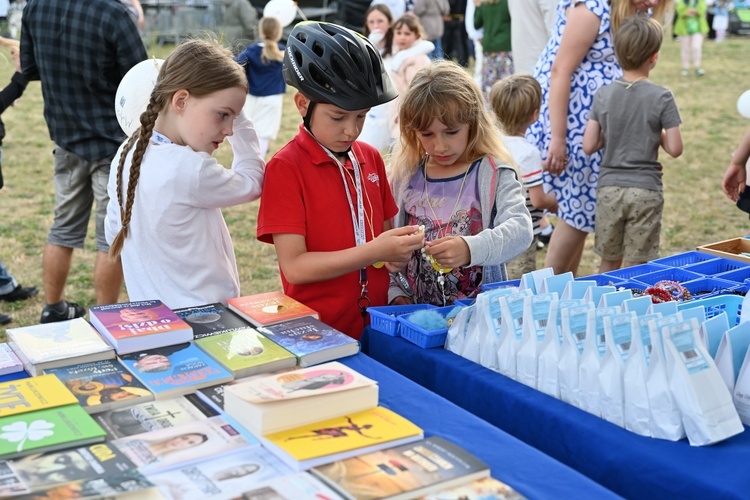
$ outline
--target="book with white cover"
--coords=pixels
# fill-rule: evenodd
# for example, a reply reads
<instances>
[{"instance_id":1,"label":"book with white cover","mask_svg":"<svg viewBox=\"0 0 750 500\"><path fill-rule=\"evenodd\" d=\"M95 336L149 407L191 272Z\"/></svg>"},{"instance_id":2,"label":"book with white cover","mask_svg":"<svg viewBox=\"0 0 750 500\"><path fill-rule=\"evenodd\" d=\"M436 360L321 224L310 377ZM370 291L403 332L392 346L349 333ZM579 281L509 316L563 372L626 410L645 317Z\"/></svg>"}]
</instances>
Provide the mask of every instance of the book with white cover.
<instances>
[{"instance_id":1,"label":"book with white cover","mask_svg":"<svg viewBox=\"0 0 750 500\"><path fill-rule=\"evenodd\" d=\"M254 433L261 435L276 432L375 407L378 401L378 387L375 381L338 362L330 362L321 365L246 381L240 381L225 387L224 396L224 410L241 424Z\"/></svg>"}]
</instances>

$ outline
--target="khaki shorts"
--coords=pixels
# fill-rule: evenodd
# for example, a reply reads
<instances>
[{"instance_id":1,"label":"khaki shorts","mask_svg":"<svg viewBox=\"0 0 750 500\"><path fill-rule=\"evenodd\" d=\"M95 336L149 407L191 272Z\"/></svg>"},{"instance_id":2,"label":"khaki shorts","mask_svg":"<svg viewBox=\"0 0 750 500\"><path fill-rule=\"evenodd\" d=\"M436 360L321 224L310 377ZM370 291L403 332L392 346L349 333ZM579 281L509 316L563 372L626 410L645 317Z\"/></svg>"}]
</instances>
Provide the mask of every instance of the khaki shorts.
<instances>
[{"instance_id":1,"label":"khaki shorts","mask_svg":"<svg viewBox=\"0 0 750 500\"><path fill-rule=\"evenodd\" d=\"M93 205L95 201L96 235L96 249L107 253L109 249L104 232L104 223L109 199L107 189L111 158L94 161L89 161L56 145L54 152L54 174L55 200L54 219L48 235L47 242L54 245L71 248L83 248Z\"/></svg>"},{"instance_id":2,"label":"khaki shorts","mask_svg":"<svg viewBox=\"0 0 750 500\"><path fill-rule=\"evenodd\" d=\"M640 188L628 187L605 186L597 189L595 236L594 251L605 260L614 261L621 259L631 262L645 262L658 258L662 217L664 201L662 192Z\"/></svg>"},{"instance_id":3,"label":"khaki shorts","mask_svg":"<svg viewBox=\"0 0 750 500\"><path fill-rule=\"evenodd\" d=\"M508 280L520 279L522 275L536 270L537 244L538 236L535 235L529 248L517 257L506 264Z\"/></svg>"}]
</instances>

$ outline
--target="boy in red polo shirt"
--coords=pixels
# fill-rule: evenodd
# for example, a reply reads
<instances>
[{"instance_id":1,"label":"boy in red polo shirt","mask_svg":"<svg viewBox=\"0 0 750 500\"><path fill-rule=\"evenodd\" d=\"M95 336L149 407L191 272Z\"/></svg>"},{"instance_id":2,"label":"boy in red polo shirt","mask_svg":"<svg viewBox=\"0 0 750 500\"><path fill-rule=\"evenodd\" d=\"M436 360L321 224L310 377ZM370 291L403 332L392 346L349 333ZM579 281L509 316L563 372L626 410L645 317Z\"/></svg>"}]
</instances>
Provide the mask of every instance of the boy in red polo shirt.
<instances>
[{"instance_id":1,"label":"boy in red polo shirt","mask_svg":"<svg viewBox=\"0 0 750 500\"><path fill-rule=\"evenodd\" d=\"M275 246L285 293L318 311L322 321L358 340L366 323L365 308L370 305L386 305L390 271L402 268L414 252L424 246L424 235L415 225L392 229L390 221L398 211L389 187L383 162L377 150L364 143L357 142L368 108L394 100L397 95L383 66L378 51L364 37L338 25L315 22L304 22L297 25L289 36L283 64L285 82L300 91L293 98L303 120L299 133L270 160L267 166L258 220L257 238Z\"/></svg>"}]
</instances>

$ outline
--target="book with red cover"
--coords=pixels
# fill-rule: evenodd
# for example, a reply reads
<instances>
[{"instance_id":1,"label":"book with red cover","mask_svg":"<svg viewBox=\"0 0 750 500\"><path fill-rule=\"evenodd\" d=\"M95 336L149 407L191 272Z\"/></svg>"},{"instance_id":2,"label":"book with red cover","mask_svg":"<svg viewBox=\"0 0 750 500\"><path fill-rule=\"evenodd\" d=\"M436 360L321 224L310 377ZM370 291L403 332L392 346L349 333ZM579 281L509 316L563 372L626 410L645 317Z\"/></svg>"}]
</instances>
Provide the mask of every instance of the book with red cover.
<instances>
[{"instance_id":1,"label":"book with red cover","mask_svg":"<svg viewBox=\"0 0 750 500\"><path fill-rule=\"evenodd\" d=\"M159 300L146 300L142 301L93 306L89 307L89 320L96 329L115 349L118 354L122 354L162 347L179 343L192 341L193 337L192 328L176 314Z\"/></svg>"},{"instance_id":2,"label":"book with red cover","mask_svg":"<svg viewBox=\"0 0 750 500\"><path fill-rule=\"evenodd\" d=\"M308 316L319 318L317 311L279 291L270 292L228 299L227 307L257 327L272 325L290 320Z\"/></svg>"}]
</instances>

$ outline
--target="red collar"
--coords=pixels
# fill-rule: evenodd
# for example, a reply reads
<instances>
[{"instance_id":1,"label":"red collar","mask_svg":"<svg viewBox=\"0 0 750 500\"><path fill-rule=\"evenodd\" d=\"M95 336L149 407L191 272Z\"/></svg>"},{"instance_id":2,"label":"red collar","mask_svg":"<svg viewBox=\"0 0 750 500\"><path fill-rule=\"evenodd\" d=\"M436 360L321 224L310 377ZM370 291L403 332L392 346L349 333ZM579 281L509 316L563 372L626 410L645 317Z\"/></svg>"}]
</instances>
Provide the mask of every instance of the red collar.
<instances>
[{"instance_id":1,"label":"red collar","mask_svg":"<svg viewBox=\"0 0 750 500\"><path fill-rule=\"evenodd\" d=\"M294 140L298 147L305 151L309 157L310 161L315 165L323 165L328 164L336 166L336 163L330 157L319 143L304 129L304 125L300 123L299 131ZM359 142L355 141L351 147L361 167L365 166L367 162ZM351 161L347 160L345 167L351 169L353 168Z\"/></svg>"}]
</instances>

